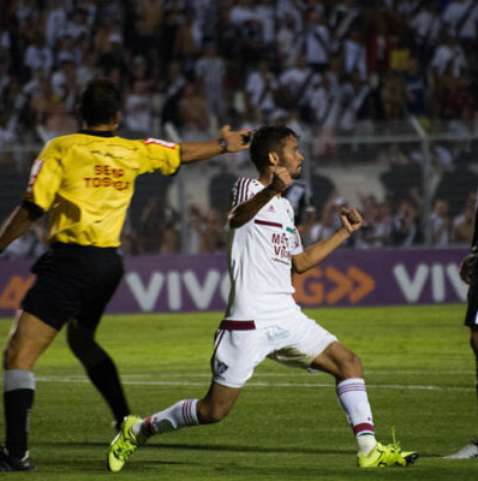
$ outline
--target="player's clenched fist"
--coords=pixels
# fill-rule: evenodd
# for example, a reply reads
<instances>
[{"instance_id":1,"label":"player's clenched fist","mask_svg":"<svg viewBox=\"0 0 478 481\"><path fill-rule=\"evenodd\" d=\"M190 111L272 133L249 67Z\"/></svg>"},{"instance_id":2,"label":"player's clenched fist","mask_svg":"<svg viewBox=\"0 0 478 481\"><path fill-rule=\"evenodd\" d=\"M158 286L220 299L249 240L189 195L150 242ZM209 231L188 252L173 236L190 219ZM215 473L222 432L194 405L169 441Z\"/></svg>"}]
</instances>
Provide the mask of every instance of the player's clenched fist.
<instances>
[{"instance_id":1,"label":"player's clenched fist","mask_svg":"<svg viewBox=\"0 0 478 481\"><path fill-rule=\"evenodd\" d=\"M288 170L284 167L275 167L275 169L273 172L273 178L271 184L270 183L271 188L277 192L282 192L286 190L293 182L293 180Z\"/></svg>"},{"instance_id":2,"label":"player's clenched fist","mask_svg":"<svg viewBox=\"0 0 478 481\"><path fill-rule=\"evenodd\" d=\"M353 208L342 207L340 211L340 217L342 225L350 234L355 231L359 229L363 224L363 217L357 209Z\"/></svg>"}]
</instances>

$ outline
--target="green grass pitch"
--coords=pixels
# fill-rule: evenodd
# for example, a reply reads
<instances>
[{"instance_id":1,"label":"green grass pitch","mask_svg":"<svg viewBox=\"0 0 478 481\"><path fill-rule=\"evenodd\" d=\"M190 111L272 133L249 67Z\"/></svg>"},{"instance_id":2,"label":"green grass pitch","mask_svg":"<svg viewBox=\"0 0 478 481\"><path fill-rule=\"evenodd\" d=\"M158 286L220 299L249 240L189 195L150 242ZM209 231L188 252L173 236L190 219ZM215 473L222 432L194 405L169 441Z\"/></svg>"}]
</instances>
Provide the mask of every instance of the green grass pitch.
<instances>
[{"instance_id":1,"label":"green grass pitch","mask_svg":"<svg viewBox=\"0 0 478 481\"><path fill-rule=\"evenodd\" d=\"M468 343L468 331L461 325L465 306L425 306L415 307L326 309L306 311L362 357L379 440L389 442L393 425L403 448L420 450L421 458L412 467L362 471L355 467L355 442L336 399L332 378L324 374L311 374L265 361L259 368L230 416L220 425L194 428L157 437L132 457L121 473L111 474L105 469L105 454L113 434L109 412L99 395L87 381L80 366L67 349L62 333L37 366L37 392L31 425L31 454L38 468L32 473L6 474L4 479L53 481L122 479L126 480L256 481L299 480L346 481L351 480L443 480L456 481L477 479L478 460L458 461L442 460L441 456L456 449L478 434L478 412L474 389L474 362ZM221 313L106 316L97 336L117 361L133 411L142 415L151 414L182 398L201 397L209 383L209 361L214 330L221 318ZM1 334L5 337L10 323L5 320L0 323Z\"/></svg>"}]
</instances>

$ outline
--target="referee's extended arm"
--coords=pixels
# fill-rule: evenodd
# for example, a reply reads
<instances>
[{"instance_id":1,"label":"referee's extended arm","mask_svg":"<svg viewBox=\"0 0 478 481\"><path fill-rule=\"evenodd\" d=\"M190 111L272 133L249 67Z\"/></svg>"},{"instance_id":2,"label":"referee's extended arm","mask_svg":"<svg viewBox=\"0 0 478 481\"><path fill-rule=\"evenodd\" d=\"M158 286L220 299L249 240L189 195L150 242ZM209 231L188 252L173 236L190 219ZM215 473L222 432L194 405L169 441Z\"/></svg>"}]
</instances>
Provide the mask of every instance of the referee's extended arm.
<instances>
[{"instance_id":1,"label":"referee's extended arm","mask_svg":"<svg viewBox=\"0 0 478 481\"><path fill-rule=\"evenodd\" d=\"M205 160L220 154L238 152L249 147L249 142L251 135L250 129L243 129L235 131L230 130L230 126L226 125L221 129L221 133L219 139L215 139L204 141L184 142L180 143L181 153L181 163L191 163L196 161Z\"/></svg>"},{"instance_id":2,"label":"referee's extended arm","mask_svg":"<svg viewBox=\"0 0 478 481\"><path fill-rule=\"evenodd\" d=\"M25 200L20 206L16 207L0 228L0 252L2 252L9 244L29 230L33 222L43 215L43 210L30 201Z\"/></svg>"}]
</instances>

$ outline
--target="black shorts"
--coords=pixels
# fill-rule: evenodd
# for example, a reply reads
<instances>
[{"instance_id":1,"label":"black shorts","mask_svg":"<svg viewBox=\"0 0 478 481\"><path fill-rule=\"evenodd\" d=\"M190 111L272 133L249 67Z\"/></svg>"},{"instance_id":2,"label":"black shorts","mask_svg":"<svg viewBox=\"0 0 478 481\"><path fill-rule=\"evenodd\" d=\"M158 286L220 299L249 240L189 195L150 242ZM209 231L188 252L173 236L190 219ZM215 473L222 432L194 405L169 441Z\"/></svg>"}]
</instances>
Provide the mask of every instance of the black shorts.
<instances>
[{"instance_id":1,"label":"black shorts","mask_svg":"<svg viewBox=\"0 0 478 481\"><path fill-rule=\"evenodd\" d=\"M121 257L114 248L103 248L70 244L53 243L49 251L39 258L32 268L32 272L37 275L36 281L26 294L22 302L23 310L34 315L55 329L60 330L64 324L70 320L75 319L83 326L90 330L95 330L107 304L113 295L122 277L124 271Z\"/></svg>"},{"instance_id":2,"label":"black shorts","mask_svg":"<svg viewBox=\"0 0 478 481\"><path fill-rule=\"evenodd\" d=\"M465 325L473 329L478 329L478 276L476 272L474 272L470 286L468 290L467 299L467 309L465 319Z\"/></svg>"}]
</instances>

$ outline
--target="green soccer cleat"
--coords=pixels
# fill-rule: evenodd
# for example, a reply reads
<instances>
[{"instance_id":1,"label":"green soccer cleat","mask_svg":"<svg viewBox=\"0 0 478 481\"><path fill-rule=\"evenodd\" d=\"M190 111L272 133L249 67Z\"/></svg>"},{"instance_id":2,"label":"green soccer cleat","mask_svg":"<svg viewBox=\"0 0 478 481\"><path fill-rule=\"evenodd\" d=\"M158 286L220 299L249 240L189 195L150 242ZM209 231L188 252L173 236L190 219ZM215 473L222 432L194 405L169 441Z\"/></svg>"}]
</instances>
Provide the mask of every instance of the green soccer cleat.
<instances>
[{"instance_id":1,"label":"green soccer cleat","mask_svg":"<svg viewBox=\"0 0 478 481\"><path fill-rule=\"evenodd\" d=\"M358 454L358 466L361 468L372 468L398 466L406 466L415 462L419 455L417 451L401 451L399 443L396 442L386 445L379 443L367 454Z\"/></svg>"},{"instance_id":2,"label":"green soccer cleat","mask_svg":"<svg viewBox=\"0 0 478 481\"><path fill-rule=\"evenodd\" d=\"M143 419L137 416L130 415L125 417L120 430L111 443L107 458L107 467L112 472L118 472L122 469L130 455L133 454L140 445L136 437L131 430L132 426L137 423L143 421Z\"/></svg>"}]
</instances>

